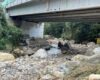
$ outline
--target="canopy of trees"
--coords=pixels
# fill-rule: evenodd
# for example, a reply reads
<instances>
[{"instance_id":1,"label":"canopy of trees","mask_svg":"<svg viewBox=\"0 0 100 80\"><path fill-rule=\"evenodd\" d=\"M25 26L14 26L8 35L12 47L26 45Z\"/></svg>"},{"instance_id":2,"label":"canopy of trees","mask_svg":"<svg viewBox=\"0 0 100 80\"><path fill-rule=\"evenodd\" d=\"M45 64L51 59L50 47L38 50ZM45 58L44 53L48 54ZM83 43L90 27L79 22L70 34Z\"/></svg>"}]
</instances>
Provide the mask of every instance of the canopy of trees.
<instances>
[{"instance_id":1,"label":"canopy of trees","mask_svg":"<svg viewBox=\"0 0 100 80\"><path fill-rule=\"evenodd\" d=\"M100 37L98 36L100 33L100 23L92 23L86 22L88 23L84 22L69 22L57 23L53 22L55 23L46 23L45 28L45 34L50 35L51 35L58 38L62 37L62 38L70 40L71 39L77 40L75 41L79 43L86 41L95 41L97 37Z\"/></svg>"}]
</instances>

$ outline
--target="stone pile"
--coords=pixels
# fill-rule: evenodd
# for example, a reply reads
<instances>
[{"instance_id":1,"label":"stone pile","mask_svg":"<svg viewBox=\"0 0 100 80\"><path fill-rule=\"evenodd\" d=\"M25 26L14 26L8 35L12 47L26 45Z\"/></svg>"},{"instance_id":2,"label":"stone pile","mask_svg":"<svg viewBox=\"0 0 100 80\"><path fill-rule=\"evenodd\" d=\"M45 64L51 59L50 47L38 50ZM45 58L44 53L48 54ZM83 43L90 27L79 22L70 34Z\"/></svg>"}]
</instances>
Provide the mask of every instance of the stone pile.
<instances>
[{"instance_id":1,"label":"stone pile","mask_svg":"<svg viewBox=\"0 0 100 80\"><path fill-rule=\"evenodd\" d=\"M21 49L15 49L15 54L19 55L19 57L15 59L13 55L8 53L0 53L0 80L93 80L94 78L94 77L98 79L98 76L100 72L100 64L99 66L100 60L100 47L97 47L97 45L93 43L90 43L86 45L79 44L75 44L74 41L71 41L70 43L71 47L75 50L79 50L80 53L83 53L81 54L73 54L75 55L69 54L62 54L61 50L57 48L57 45L52 45L53 47L47 50L44 48L39 48L38 50L34 51L34 48L24 47ZM96 74L94 75L90 76L92 75L90 74ZM51 58L48 57L52 56L51 57ZM61 41L63 42L62 39ZM21 55L23 56L20 56ZM59 55L61 56L58 56Z\"/></svg>"},{"instance_id":2,"label":"stone pile","mask_svg":"<svg viewBox=\"0 0 100 80\"><path fill-rule=\"evenodd\" d=\"M59 60L58 62L59 57L58 60L56 57L54 60L50 59L52 60L42 59L36 59L30 56L31 57L27 56L25 56L23 57L18 58L14 61L10 61L10 62L8 61L4 62L0 62L0 80L63 80L64 76L68 73L69 73L69 69L66 65L62 63L63 59L62 61Z\"/></svg>"}]
</instances>

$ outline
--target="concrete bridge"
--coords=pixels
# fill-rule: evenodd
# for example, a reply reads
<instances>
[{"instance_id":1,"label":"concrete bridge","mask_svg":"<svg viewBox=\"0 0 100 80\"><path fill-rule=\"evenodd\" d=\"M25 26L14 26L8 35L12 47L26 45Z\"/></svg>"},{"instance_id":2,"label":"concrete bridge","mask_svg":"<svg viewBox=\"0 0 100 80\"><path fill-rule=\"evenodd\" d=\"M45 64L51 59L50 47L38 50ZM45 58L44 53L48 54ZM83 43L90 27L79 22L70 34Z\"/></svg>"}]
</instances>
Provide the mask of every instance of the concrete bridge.
<instances>
[{"instance_id":1,"label":"concrete bridge","mask_svg":"<svg viewBox=\"0 0 100 80\"><path fill-rule=\"evenodd\" d=\"M15 22L19 27L20 25L23 30L24 28L24 32L30 34L31 38L33 36L37 37L41 37L42 34L43 36L43 28L44 24L41 22L50 22L67 21L87 21L91 22L98 21L100 20L100 0L14 0L12 3L8 4L6 8L9 15ZM38 32L38 35L36 35L36 32Z\"/></svg>"}]
</instances>

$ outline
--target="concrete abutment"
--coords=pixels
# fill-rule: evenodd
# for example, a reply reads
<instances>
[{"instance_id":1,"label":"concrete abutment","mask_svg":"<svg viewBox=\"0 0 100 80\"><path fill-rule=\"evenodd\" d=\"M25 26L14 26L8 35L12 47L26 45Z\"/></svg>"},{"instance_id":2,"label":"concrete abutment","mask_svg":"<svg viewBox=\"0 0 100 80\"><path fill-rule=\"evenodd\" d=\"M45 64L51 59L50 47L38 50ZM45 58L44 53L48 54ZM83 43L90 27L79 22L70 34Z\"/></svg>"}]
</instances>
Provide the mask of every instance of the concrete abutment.
<instances>
[{"instance_id":1,"label":"concrete abutment","mask_svg":"<svg viewBox=\"0 0 100 80\"><path fill-rule=\"evenodd\" d=\"M22 29L24 34L27 34L31 37L39 38L43 38L44 32L44 23L40 22L36 23L32 22L29 22L23 21L21 26L21 30Z\"/></svg>"}]
</instances>

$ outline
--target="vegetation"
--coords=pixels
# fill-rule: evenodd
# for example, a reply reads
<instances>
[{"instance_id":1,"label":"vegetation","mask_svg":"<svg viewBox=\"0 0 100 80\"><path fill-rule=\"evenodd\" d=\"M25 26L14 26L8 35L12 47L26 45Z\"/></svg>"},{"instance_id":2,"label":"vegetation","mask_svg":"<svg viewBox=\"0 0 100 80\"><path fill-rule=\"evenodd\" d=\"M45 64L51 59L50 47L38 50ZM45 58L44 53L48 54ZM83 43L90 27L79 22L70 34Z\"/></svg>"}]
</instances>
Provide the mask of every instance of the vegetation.
<instances>
[{"instance_id":1,"label":"vegetation","mask_svg":"<svg viewBox=\"0 0 100 80\"><path fill-rule=\"evenodd\" d=\"M66 23L62 22L64 23L46 23L45 28L45 34L51 35L58 38L62 37L62 38L70 40L71 39L73 39L77 41L75 42L81 43L86 41L86 42L90 41L94 41L94 43L96 39L100 33L100 23L91 23L87 22L89 23L75 22L64 22Z\"/></svg>"},{"instance_id":2,"label":"vegetation","mask_svg":"<svg viewBox=\"0 0 100 80\"><path fill-rule=\"evenodd\" d=\"M0 8L0 50L6 49L7 47L7 45L12 46L12 49L17 46L18 46L18 43L20 39L21 34L22 34L21 30L16 27L12 25L9 25L9 24L6 19L4 11L1 6Z\"/></svg>"},{"instance_id":3,"label":"vegetation","mask_svg":"<svg viewBox=\"0 0 100 80\"><path fill-rule=\"evenodd\" d=\"M55 22L57 23L46 23L45 26L46 26L45 29L45 33L49 35L51 35L58 38L61 37L62 34L65 26L64 22L58 22L60 23Z\"/></svg>"}]
</instances>

